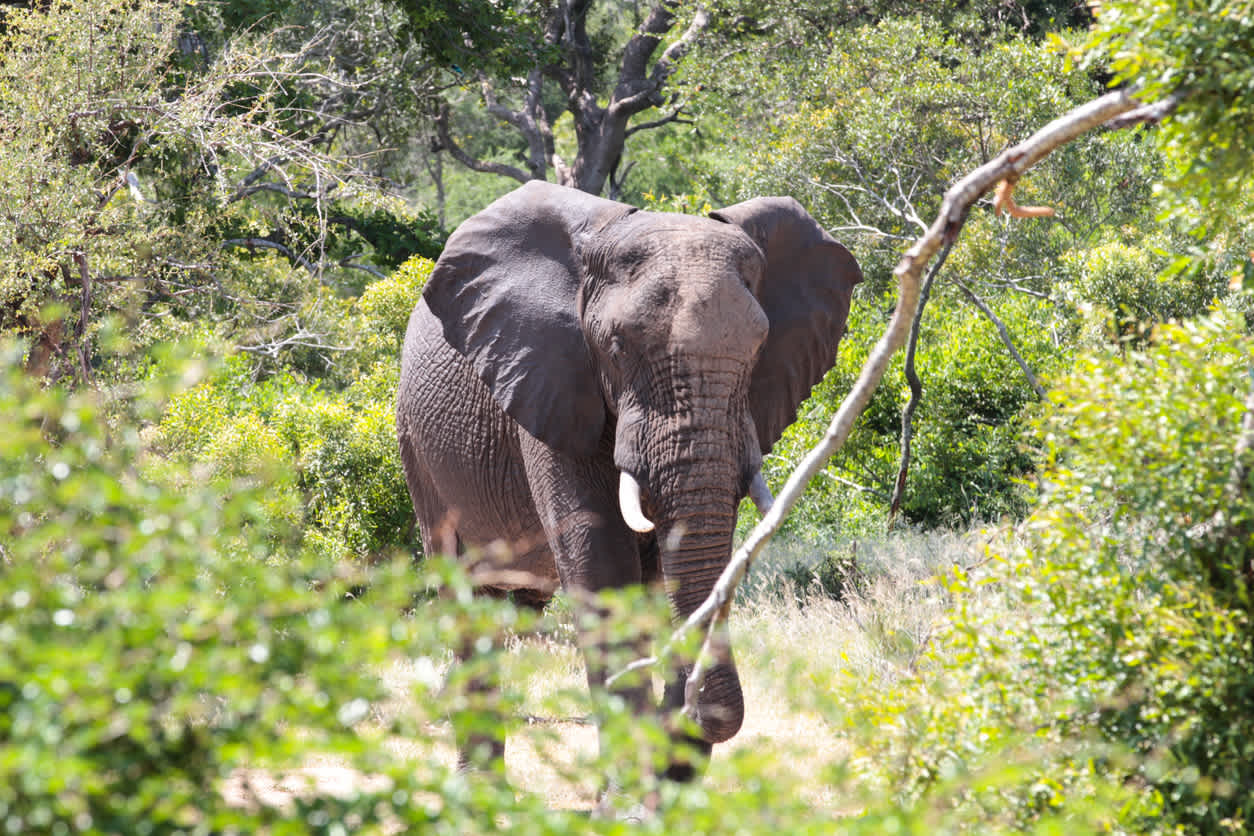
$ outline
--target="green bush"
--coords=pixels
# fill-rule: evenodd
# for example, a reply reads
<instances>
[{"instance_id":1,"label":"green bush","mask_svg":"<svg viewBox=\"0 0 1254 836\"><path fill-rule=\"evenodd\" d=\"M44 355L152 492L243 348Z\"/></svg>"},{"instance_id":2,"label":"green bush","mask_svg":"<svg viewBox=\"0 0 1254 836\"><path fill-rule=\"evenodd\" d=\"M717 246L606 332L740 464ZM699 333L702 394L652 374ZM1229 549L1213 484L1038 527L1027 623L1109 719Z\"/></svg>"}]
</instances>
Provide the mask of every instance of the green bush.
<instances>
[{"instance_id":1,"label":"green bush","mask_svg":"<svg viewBox=\"0 0 1254 836\"><path fill-rule=\"evenodd\" d=\"M1162 326L1144 351L1083 357L1052 395L1052 409L1039 426L1044 449L1041 504L1007 541L991 549L986 567L954 577L956 606L923 668L887 689L862 696L835 695L864 762L882 764L882 784L905 799L925 800L944 776L977 772L999 761L1019 763L1024 775L1017 789L1001 785L994 794L973 790L961 801L1020 827L1047 813L1106 807L1109 828L1118 832L1205 833L1246 830L1254 821L1249 787L1254 785L1254 632L1250 628L1249 568L1254 557L1254 484L1231 485L1238 430L1251 382L1252 341L1238 317L1222 316L1179 326ZM1220 519L1220 536L1207 536L1198 525ZM1126 794L1124 801L1109 807L1103 799Z\"/></svg>"},{"instance_id":2,"label":"green bush","mask_svg":"<svg viewBox=\"0 0 1254 836\"><path fill-rule=\"evenodd\" d=\"M423 724L439 719L442 705L383 726L371 719L387 694L378 675L402 655L440 658L462 631L488 632L495 619L462 606L430 620L403 617L413 593L438 579L417 576L406 558L363 577L341 564L268 561L268 486L262 482L235 481L228 491L218 482L191 479L174 490L144 477L144 449L134 428L151 417L163 397L156 383L131 402L105 402L89 391L71 395L7 371L0 380L0 590L0 819L6 832L64 834L340 833L429 826L442 820L436 797L464 829L484 796L446 769L401 763L381 743L390 734L422 739ZM276 777L307 766L314 758L338 760L371 779L334 795L303 794L282 807L260 801L245 789L245 776L259 770ZM344 599L347 588L369 585L370 606ZM10 350L3 356L10 371L16 355Z\"/></svg>"},{"instance_id":3,"label":"green bush","mask_svg":"<svg viewBox=\"0 0 1254 836\"><path fill-rule=\"evenodd\" d=\"M173 486L206 478L221 484L242 480L267 485L266 524L269 531L287 530L296 538L290 548L311 547L328 559L386 557L393 549L414 547L413 513L401 471L394 424L395 369L382 368L342 392L330 392L285 373L254 383L247 358L230 357L208 379L174 396L152 435L158 455L148 461L147 472Z\"/></svg>"},{"instance_id":4,"label":"green bush","mask_svg":"<svg viewBox=\"0 0 1254 836\"><path fill-rule=\"evenodd\" d=\"M410 315L434 266L434 261L421 257L415 257L406 261L387 277L368 284L353 304L355 316L350 314L349 319L353 333L347 335L356 341L356 348L348 360L348 365L365 370L383 361L399 366L399 355Z\"/></svg>"},{"instance_id":5,"label":"green bush","mask_svg":"<svg viewBox=\"0 0 1254 836\"><path fill-rule=\"evenodd\" d=\"M409 315L430 272L433 262L415 257L390 275L367 286L359 299L347 303L342 330L356 341L330 380L309 379L292 371L281 371L259 380L251 357L232 355L210 372L202 382L174 395L151 435L156 456L148 462L148 471L174 485L204 478L223 480L251 479L267 484L266 520L275 552L309 547L333 561L347 557L380 559L396 548L417 549L412 509L401 470L395 431L394 406L399 369L399 351ZM342 380L343 389L325 388Z\"/></svg>"},{"instance_id":6,"label":"green bush","mask_svg":"<svg viewBox=\"0 0 1254 836\"><path fill-rule=\"evenodd\" d=\"M1026 513L1027 504L1021 482L1033 465L1022 442L1027 412L1038 400L1020 369L1001 342L995 327L974 308L949 302L931 305L925 314L916 363L924 395L915 414L912 459L902 515L908 523L932 527L957 526ZM847 443L812 484L785 528L805 540L816 531L840 531L839 539L883 528L900 460L901 412L909 396L898 354ZM884 329L885 311L863 300L856 300L835 366L815 388L764 464L769 483L775 486L819 439L856 378L871 347ZM1034 374L1044 377L1060 366L1065 352L1052 336L1071 327L1059 310L1034 300L1010 297L995 305Z\"/></svg>"},{"instance_id":7,"label":"green bush","mask_svg":"<svg viewBox=\"0 0 1254 836\"><path fill-rule=\"evenodd\" d=\"M1225 277L1218 271L1197 270L1180 275L1165 272L1170 258L1155 253L1155 248L1167 251L1166 242L1151 240L1134 245L1115 240L1107 241L1094 247L1069 253L1063 259L1078 301L1097 307L1108 317L1107 328L1112 337L1130 337L1142 332L1146 325L1197 316L1227 293Z\"/></svg>"},{"instance_id":8,"label":"green bush","mask_svg":"<svg viewBox=\"0 0 1254 836\"><path fill-rule=\"evenodd\" d=\"M572 760L553 737L538 736L541 757L566 781L584 786L612 777L628 803L654 795L659 808L639 823L590 819L584 813L557 809L525 782L515 787L498 774L459 774L448 754L447 716L517 725L524 682L536 661L509 649L538 626L533 616L501 602L474 599L465 576L431 559L417 570L407 558L373 567L290 556L275 561L269 510L271 484L291 484L291 462L280 457L267 477L198 478L173 485L146 477L151 455L136 428L160 414L178 374L129 391L126 401L44 387L9 370L0 381L0 560L0 818L7 832L131 834L422 832L460 834L508 827L518 833L832 832L833 820L815 815L796 776L781 767L788 754L758 746L731 748L716 762L721 786L658 784L653 753L663 752L658 726L628 713L620 699L595 700L590 707L602 723L602 753ZM971 780L960 772L943 776L923 804L871 790L852 768L830 765L813 778L841 796L850 813L838 826L847 833L1004 832L1005 821L985 819L959 804ZM610 639L666 624L665 605L638 590L604 599L614 630L592 624ZM342 764L345 776L333 792L307 785L277 802L249 789L252 781L300 780L312 764ZM823 677L783 682L784 711L800 711L841 683ZM500 700L476 692L471 679L505 670L510 676ZM474 645L476 659L441 676L450 648ZM979 777L989 793L999 792L1021 772L1006 769ZM1098 812L1068 809L1070 825L1089 832L1103 820ZM1061 821L1045 809L1035 832L1056 833ZM400 664L415 672L398 686L394 672ZM281 413L286 403L279 392L266 407ZM612 666L635 657L627 642ZM564 692L540 711L571 703Z\"/></svg>"}]
</instances>

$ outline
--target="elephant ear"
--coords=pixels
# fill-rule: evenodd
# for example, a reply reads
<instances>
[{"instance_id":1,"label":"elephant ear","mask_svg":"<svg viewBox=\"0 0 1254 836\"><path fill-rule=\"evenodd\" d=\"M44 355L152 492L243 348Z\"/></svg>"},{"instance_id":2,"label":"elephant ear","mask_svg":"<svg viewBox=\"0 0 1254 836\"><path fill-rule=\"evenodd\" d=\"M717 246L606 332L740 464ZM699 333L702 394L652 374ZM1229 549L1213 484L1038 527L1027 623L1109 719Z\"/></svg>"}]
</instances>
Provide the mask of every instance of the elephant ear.
<instances>
[{"instance_id":1,"label":"elephant ear","mask_svg":"<svg viewBox=\"0 0 1254 836\"><path fill-rule=\"evenodd\" d=\"M446 340L467 358L504 411L535 437L551 446L575 454L589 454L598 447L606 417L599 379L579 321L577 302L583 270L577 247L579 239L636 210L631 207L542 181L533 181L502 197L462 224L449 239L424 289L423 298L442 325Z\"/></svg>"},{"instance_id":2,"label":"elephant ear","mask_svg":"<svg viewBox=\"0 0 1254 836\"><path fill-rule=\"evenodd\" d=\"M769 320L769 335L751 379L750 404L762 453L767 453L795 418L798 406L835 362L837 346L844 332L854 286L862 280L861 270L848 250L832 238L792 197L767 197L752 199L711 213L712 218L738 226L760 247L766 258L766 269L758 297Z\"/></svg>"}]
</instances>

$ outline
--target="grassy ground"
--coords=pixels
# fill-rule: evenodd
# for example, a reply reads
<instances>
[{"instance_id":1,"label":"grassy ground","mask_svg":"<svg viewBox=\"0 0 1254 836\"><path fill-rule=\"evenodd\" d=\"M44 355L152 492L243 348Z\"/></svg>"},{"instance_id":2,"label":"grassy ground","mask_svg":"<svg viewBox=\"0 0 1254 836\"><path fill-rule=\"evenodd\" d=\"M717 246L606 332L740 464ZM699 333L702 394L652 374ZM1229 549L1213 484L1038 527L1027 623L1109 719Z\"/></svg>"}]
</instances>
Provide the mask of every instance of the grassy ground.
<instances>
[{"instance_id":1,"label":"grassy ground","mask_svg":"<svg viewBox=\"0 0 1254 836\"><path fill-rule=\"evenodd\" d=\"M833 673L853 674L848 680L879 688L916 664L947 604L947 593L934 579L955 563L969 565L979 559L979 543L972 536L899 534L883 541L857 544L860 583L837 601L818 588L799 589L796 580L823 557L824 550L794 545L775 546L760 562L732 615L733 644L747 704L744 725L733 741L717 746L703 782L714 792L732 788L739 779L735 761L745 755L767 760L780 778L799 788L816 815L849 813L849 801L821 777L846 757L847 746L829 720L832 711L823 690L806 687L808 682L831 682ZM595 804L599 781L578 766L597 754L597 729L590 721L582 658L571 637L574 632L560 627L550 634L512 640L504 677L521 692L521 710L507 740L506 765L509 782L521 791L541 795L552 809L589 809ZM308 764L298 775L273 776L259 771L237 774L226 791L243 803L250 791L265 803L283 804L298 792L338 792L370 779L331 761ZM449 661L405 660L383 674L393 698L375 711L379 728L405 713L421 717L421 697L444 678ZM415 765L453 765L455 757L450 728L439 720L429 723L424 741L393 739L386 745Z\"/></svg>"}]
</instances>

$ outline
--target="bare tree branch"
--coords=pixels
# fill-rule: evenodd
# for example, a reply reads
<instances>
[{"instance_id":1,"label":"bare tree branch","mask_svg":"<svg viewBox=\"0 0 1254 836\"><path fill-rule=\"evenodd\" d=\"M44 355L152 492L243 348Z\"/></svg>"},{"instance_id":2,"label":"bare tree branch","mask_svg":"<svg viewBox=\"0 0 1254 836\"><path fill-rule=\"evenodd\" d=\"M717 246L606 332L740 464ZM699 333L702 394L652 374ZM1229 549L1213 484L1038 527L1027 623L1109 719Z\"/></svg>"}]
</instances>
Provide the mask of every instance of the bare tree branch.
<instances>
[{"instance_id":1,"label":"bare tree branch","mask_svg":"<svg viewBox=\"0 0 1254 836\"><path fill-rule=\"evenodd\" d=\"M1029 366L1017 349L1009 332L1004 324L978 294L973 291L966 283L956 277L952 280L962 291L965 295L997 328L1002 341L1006 348L1023 372L1029 384L1038 397L1043 399L1046 393Z\"/></svg>"},{"instance_id":2,"label":"bare tree branch","mask_svg":"<svg viewBox=\"0 0 1254 836\"><path fill-rule=\"evenodd\" d=\"M1013 217L1019 218L1052 217L1057 213L1052 207L1040 206L1021 206L1016 203L1013 197L1013 193L1017 180L1009 177L997 184L993 205L995 212L999 214L1004 212Z\"/></svg>"},{"instance_id":3,"label":"bare tree branch","mask_svg":"<svg viewBox=\"0 0 1254 836\"><path fill-rule=\"evenodd\" d=\"M618 83L613 96L613 100L622 101L640 92L641 85L646 84L646 65L664 36L674 24L674 0L662 0L653 4L647 16L625 47L619 69Z\"/></svg>"},{"instance_id":4,"label":"bare tree branch","mask_svg":"<svg viewBox=\"0 0 1254 836\"><path fill-rule=\"evenodd\" d=\"M285 157L273 157L263 161L258 165L240 182L240 189L250 186L271 170L284 164L288 161Z\"/></svg>"},{"instance_id":5,"label":"bare tree branch","mask_svg":"<svg viewBox=\"0 0 1254 836\"><path fill-rule=\"evenodd\" d=\"M377 278L383 279L387 278L387 274L371 265L355 263L357 259L362 258L364 254L359 253L340 260L338 264L341 268L354 269L364 271Z\"/></svg>"},{"instance_id":6,"label":"bare tree branch","mask_svg":"<svg viewBox=\"0 0 1254 836\"><path fill-rule=\"evenodd\" d=\"M619 200L621 196L622 187L630 173L636 164L636 160L630 160L624 168L621 174L617 174L617 170L612 170L609 177L609 187L608 198L612 200Z\"/></svg>"},{"instance_id":7,"label":"bare tree branch","mask_svg":"<svg viewBox=\"0 0 1254 836\"><path fill-rule=\"evenodd\" d=\"M311 273L317 274L317 270L314 264L285 245L263 238L240 238L238 239L225 239L220 246L224 249L230 247L242 247L250 249L270 249L280 252L292 261L299 264Z\"/></svg>"},{"instance_id":8,"label":"bare tree branch","mask_svg":"<svg viewBox=\"0 0 1254 836\"><path fill-rule=\"evenodd\" d=\"M922 318L933 284L956 240L954 239L946 243L922 284L907 343L904 371L911 395L902 412L901 421L902 433L900 446L901 452L899 467L890 502L889 521L895 520L904 497L911 456L911 445L913 434L913 416L922 397L922 384L917 373L915 359Z\"/></svg>"},{"instance_id":9,"label":"bare tree branch","mask_svg":"<svg viewBox=\"0 0 1254 836\"><path fill-rule=\"evenodd\" d=\"M441 149L445 150L461 164L475 171L496 174L513 178L521 183L526 183L533 178L526 172L516 167L496 162L480 160L471 156L453 139L449 127L449 106L444 102L433 119Z\"/></svg>"},{"instance_id":10,"label":"bare tree branch","mask_svg":"<svg viewBox=\"0 0 1254 836\"><path fill-rule=\"evenodd\" d=\"M343 346L325 343L322 339L323 334L307 330L301 326L297 332L278 340L268 343L253 345L241 345L237 347L243 352L271 357L276 357L285 350L298 347L313 349L317 351L348 352L352 350L353 346Z\"/></svg>"},{"instance_id":11,"label":"bare tree branch","mask_svg":"<svg viewBox=\"0 0 1254 836\"><path fill-rule=\"evenodd\" d=\"M1186 91L1176 91L1166 97L1161 101L1141 106L1108 122L1105 127L1111 130L1121 129L1141 124L1155 124L1173 113L1178 106L1187 96Z\"/></svg>"},{"instance_id":12,"label":"bare tree branch","mask_svg":"<svg viewBox=\"0 0 1254 836\"><path fill-rule=\"evenodd\" d=\"M655 129L671 123L685 124L695 124L694 120L682 117L682 105L676 107L672 112L661 118L651 121L633 124L626 129L625 135L630 136L638 132L642 131Z\"/></svg>"},{"instance_id":13,"label":"bare tree branch","mask_svg":"<svg viewBox=\"0 0 1254 836\"><path fill-rule=\"evenodd\" d=\"M880 490L839 475L824 471L822 475L838 483L857 491L869 494L882 502L889 502L891 499L890 495Z\"/></svg>"},{"instance_id":14,"label":"bare tree branch","mask_svg":"<svg viewBox=\"0 0 1254 836\"><path fill-rule=\"evenodd\" d=\"M659 89L674 72L677 65L691 49L694 43L710 23L710 15L705 9L699 8L695 13L688 27L680 37L666 49L657 61L651 74L651 79L655 82Z\"/></svg>"},{"instance_id":15,"label":"bare tree branch","mask_svg":"<svg viewBox=\"0 0 1254 836\"><path fill-rule=\"evenodd\" d=\"M1012 278L996 279L986 279L986 283L996 287L1000 287L1013 292L1022 293L1043 300L1057 303L1058 300L1046 293L1024 285L1025 281L1043 278L1040 276L1029 275Z\"/></svg>"},{"instance_id":16,"label":"bare tree branch","mask_svg":"<svg viewBox=\"0 0 1254 836\"><path fill-rule=\"evenodd\" d=\"M811 479L844 442L884 374L893 353L906 341L921 290L920 274L935 252L955 241L973 204L1003 179L1016 178L1059 147L1139 106L1126 91L1111 92L1054 120L1025 141L1009 148L959 181L946 192L937 218L922 237L905 253L895 269L899 290L898 304L886 330L873 349L851 391L843 401L822 440L802 460L781 489L773 506L736 552L704 602L679 626L654 660L670 657L689 632L699 629L706 631L702 648L685 685L684 713L695 718L698 696L715 654L714 650L735 590L750 566L800 498ZM640 660L633 669L644 667L650 660Z\"/></svg>"},{"instance_id":17,"label":"bare tree branch","mask_svg":"<svg viewBox=\"0 0 1254 836\"><path fill-rule=\"evenodd\" d=\"M678 107L668 116L638 125L629 125L633 117L651 108L660 108L668 104L663 92L677 66L710 24L711 16L705 9L696 9L685 31L653 60L659 47L675 25L680 0L651 0L642 22L623 47L617 74L608 102L602 104L597 81L597 52L586 30L591 0L570 0L545 6L542 55L519 86L522 102L516 109L498 99L498 92L486 75L479 78L480 95L488 112L512 126L528 144L526 169L478 159L461 148L452 137L447 106L441 107L434 118L439 142L460 163L476 171L506 176L516 180L544 179L551 168L556 182L600 195L622 160L626 139L633 133L682 121ZM577 149L569 164L557 155L552 128L543 98L545 80L555 82L565 95L567 109L573 118Z\"/></svg>"},{"instance_id":18,"label":"bare tree branch","mask_svg":"<svg viewBox=\"0 0 1254 836\"><path fill-rule=\"evenodd\" d=\"M265 182L267 183L256 183L246 186L242 186L238 189L228 198L227 202L232 203L262 191L274 192L292 199L307 200L319 200L326 196L309 192L297 190L281 184Z\"/></svg>"}]
</instances>

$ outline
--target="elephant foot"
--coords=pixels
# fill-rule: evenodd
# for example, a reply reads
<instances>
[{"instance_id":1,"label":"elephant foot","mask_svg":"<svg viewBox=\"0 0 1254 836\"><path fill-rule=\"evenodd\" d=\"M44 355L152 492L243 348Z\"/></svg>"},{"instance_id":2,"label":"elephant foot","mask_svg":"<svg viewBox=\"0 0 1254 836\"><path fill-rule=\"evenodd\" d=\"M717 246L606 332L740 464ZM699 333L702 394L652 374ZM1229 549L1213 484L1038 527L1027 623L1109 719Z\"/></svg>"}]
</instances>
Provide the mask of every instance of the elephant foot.
<instances>
[{"instance_id":1,"label":"elephant foot","mask_svg":"<svg viewBox=\"0 0 1254 836\"><path fill-rule=\"evenodd\" d=\"M669 764L662 773L663 779L681 783L689 783L699 777L708 763L713 745L702 739L686 735L674 741Z\"/></svg>"}]
</instances>

